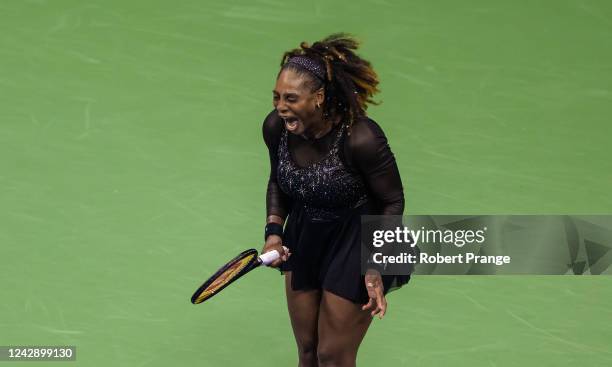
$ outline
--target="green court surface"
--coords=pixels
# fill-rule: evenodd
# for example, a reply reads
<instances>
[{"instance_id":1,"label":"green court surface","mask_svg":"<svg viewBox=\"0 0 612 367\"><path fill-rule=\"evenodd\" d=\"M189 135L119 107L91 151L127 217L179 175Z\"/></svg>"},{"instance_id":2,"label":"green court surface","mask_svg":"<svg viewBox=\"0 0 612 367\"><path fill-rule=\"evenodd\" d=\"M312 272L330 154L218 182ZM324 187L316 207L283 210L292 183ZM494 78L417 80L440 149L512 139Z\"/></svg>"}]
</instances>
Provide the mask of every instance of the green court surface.
<instances>
[{"instance_id":1,"label":"green court surface","mask_svg":"<svg viewBox=\"0 0 612 367\"><path fill-rule=\"evenodd\" d=\"M199 283L222 263L246 247L261 248L265 211L264 195L269 167L260 124L272 107L271 92L282 53L305 40L311 42L339 30L354 33L364 41L362 53L379 71L382 103L368 112L384 129L398 161L405 188L408 214L612 214L612 156L610 118L612 111L612 3L605 1L273 1L27 1L7 0L0 5L0 345L77 345L77 361L53 364L73 366L296 366L296 351L285 305L281 276L269 269L259 269L206 304L194 306L188 300ZM612 279L608 276L418 276L405 288L389 295L389 313L384 320L375 320L361 348L358 363L363 366L612 366Z\"/></svg>"}]
</instances>

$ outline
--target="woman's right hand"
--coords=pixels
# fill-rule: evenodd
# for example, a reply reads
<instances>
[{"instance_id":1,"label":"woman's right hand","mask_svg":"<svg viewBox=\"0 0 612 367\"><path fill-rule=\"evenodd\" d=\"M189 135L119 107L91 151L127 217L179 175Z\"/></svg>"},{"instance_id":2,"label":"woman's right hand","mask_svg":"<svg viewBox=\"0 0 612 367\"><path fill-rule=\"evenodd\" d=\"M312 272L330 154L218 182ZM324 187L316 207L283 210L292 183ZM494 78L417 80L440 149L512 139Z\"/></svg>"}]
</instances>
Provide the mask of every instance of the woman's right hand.
<instances>
[{"instance_id":1,"label":"woman's right hand","mask_svg":"<svg viewBox=\"0 0 612 367\"><path fill-rule=\"evenodd\" d=\"M268 236L264 246L261 252L263 254L275 250L280 254L280 257L274 261L268 266L272 267L279 267L282 262L286 261L291 254L288 250L286 251L282 244L282 237L273 234Z\"/></svg>"}]
</instances>

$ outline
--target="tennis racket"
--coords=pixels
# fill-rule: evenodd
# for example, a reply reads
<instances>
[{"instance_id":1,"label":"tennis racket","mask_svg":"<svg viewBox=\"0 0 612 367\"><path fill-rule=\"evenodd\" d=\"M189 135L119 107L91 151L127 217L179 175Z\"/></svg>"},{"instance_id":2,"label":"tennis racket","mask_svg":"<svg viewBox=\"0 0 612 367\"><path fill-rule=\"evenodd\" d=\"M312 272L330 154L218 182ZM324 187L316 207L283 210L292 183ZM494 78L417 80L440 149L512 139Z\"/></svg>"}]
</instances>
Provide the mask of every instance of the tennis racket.
<instances>
[{"instance_id":1,"label":"tennis racket","mask_svg":"<svg viewBox=\"0 0 612 367\"><path fill-rule=\"evenodd\" d=\"M263 254L259 256L257 250L250 249L243 252L228 262L198 288L191 298L191 302L194 304L202 303L217 294L226 287L247 273L263 264L267 266L280 257L280 254L275 250ZM284 248L286 252L289 249Z\"/></svg>"}]
</instances>

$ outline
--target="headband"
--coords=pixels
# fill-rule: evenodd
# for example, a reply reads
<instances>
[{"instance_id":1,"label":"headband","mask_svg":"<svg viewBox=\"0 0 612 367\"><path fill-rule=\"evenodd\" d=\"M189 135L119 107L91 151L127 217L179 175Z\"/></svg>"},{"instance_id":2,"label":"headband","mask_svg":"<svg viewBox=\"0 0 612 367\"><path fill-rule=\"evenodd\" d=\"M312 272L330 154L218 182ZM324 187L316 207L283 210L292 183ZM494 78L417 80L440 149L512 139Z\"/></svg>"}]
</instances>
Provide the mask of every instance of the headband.
<instances>
[{"instance_id":1,"label":"headband","mask_svg":"<svg viewBox=\"0 0 612 367\"><path fill-rule=\"evenodd\" d=\"M289 59L286 64L290 64L298 66L300 68L309 72L322 81L325 82L325 78L326 74L325 69L318 63L312 59L308 57L304 56L294 56Z\"/></svg>"}]
</instances>

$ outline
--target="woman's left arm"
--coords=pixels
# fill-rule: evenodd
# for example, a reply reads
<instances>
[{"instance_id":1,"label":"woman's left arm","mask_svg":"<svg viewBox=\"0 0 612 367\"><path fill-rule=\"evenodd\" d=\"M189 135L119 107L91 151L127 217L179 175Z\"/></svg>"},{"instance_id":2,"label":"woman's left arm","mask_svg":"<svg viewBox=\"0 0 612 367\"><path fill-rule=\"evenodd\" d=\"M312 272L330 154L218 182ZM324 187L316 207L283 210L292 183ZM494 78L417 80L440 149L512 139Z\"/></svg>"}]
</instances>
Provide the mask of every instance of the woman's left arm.
<instances>
[{"instance_id":1,"label":"woman's left arm","mask_svg":"<svg viewBox=\"0 0 612 367\"><path fill-rule=\"evenodd\" d=\"M378 124L371 120L361 120L353 126L349 137L350 163L362 174L370 192L382 207L380 211L380 215L402 215L404 210L404 193L401 179L394 155L389 146L386 136Z\"/></svg>"},{"instance_id":2,"label":"woman's left arm","mask_svg":"<svg viewBox=\"0 0 612 367\"><path fill-rule=\"evenodd\" d=\"M370 193L381 207L379 213L383 215L402 215L404 208L404 198L402 182L396 162L385 135L380 126L373 121L364 119L353 125L349 139L350 163L363 177ZM371 316L383 317L387 309L387 304L384 294L384 287L379 267L372 266L366 273L364 279L369 298L369 302L361 308L365 310L371 310Z\"/></svg>"}]
</instances>

